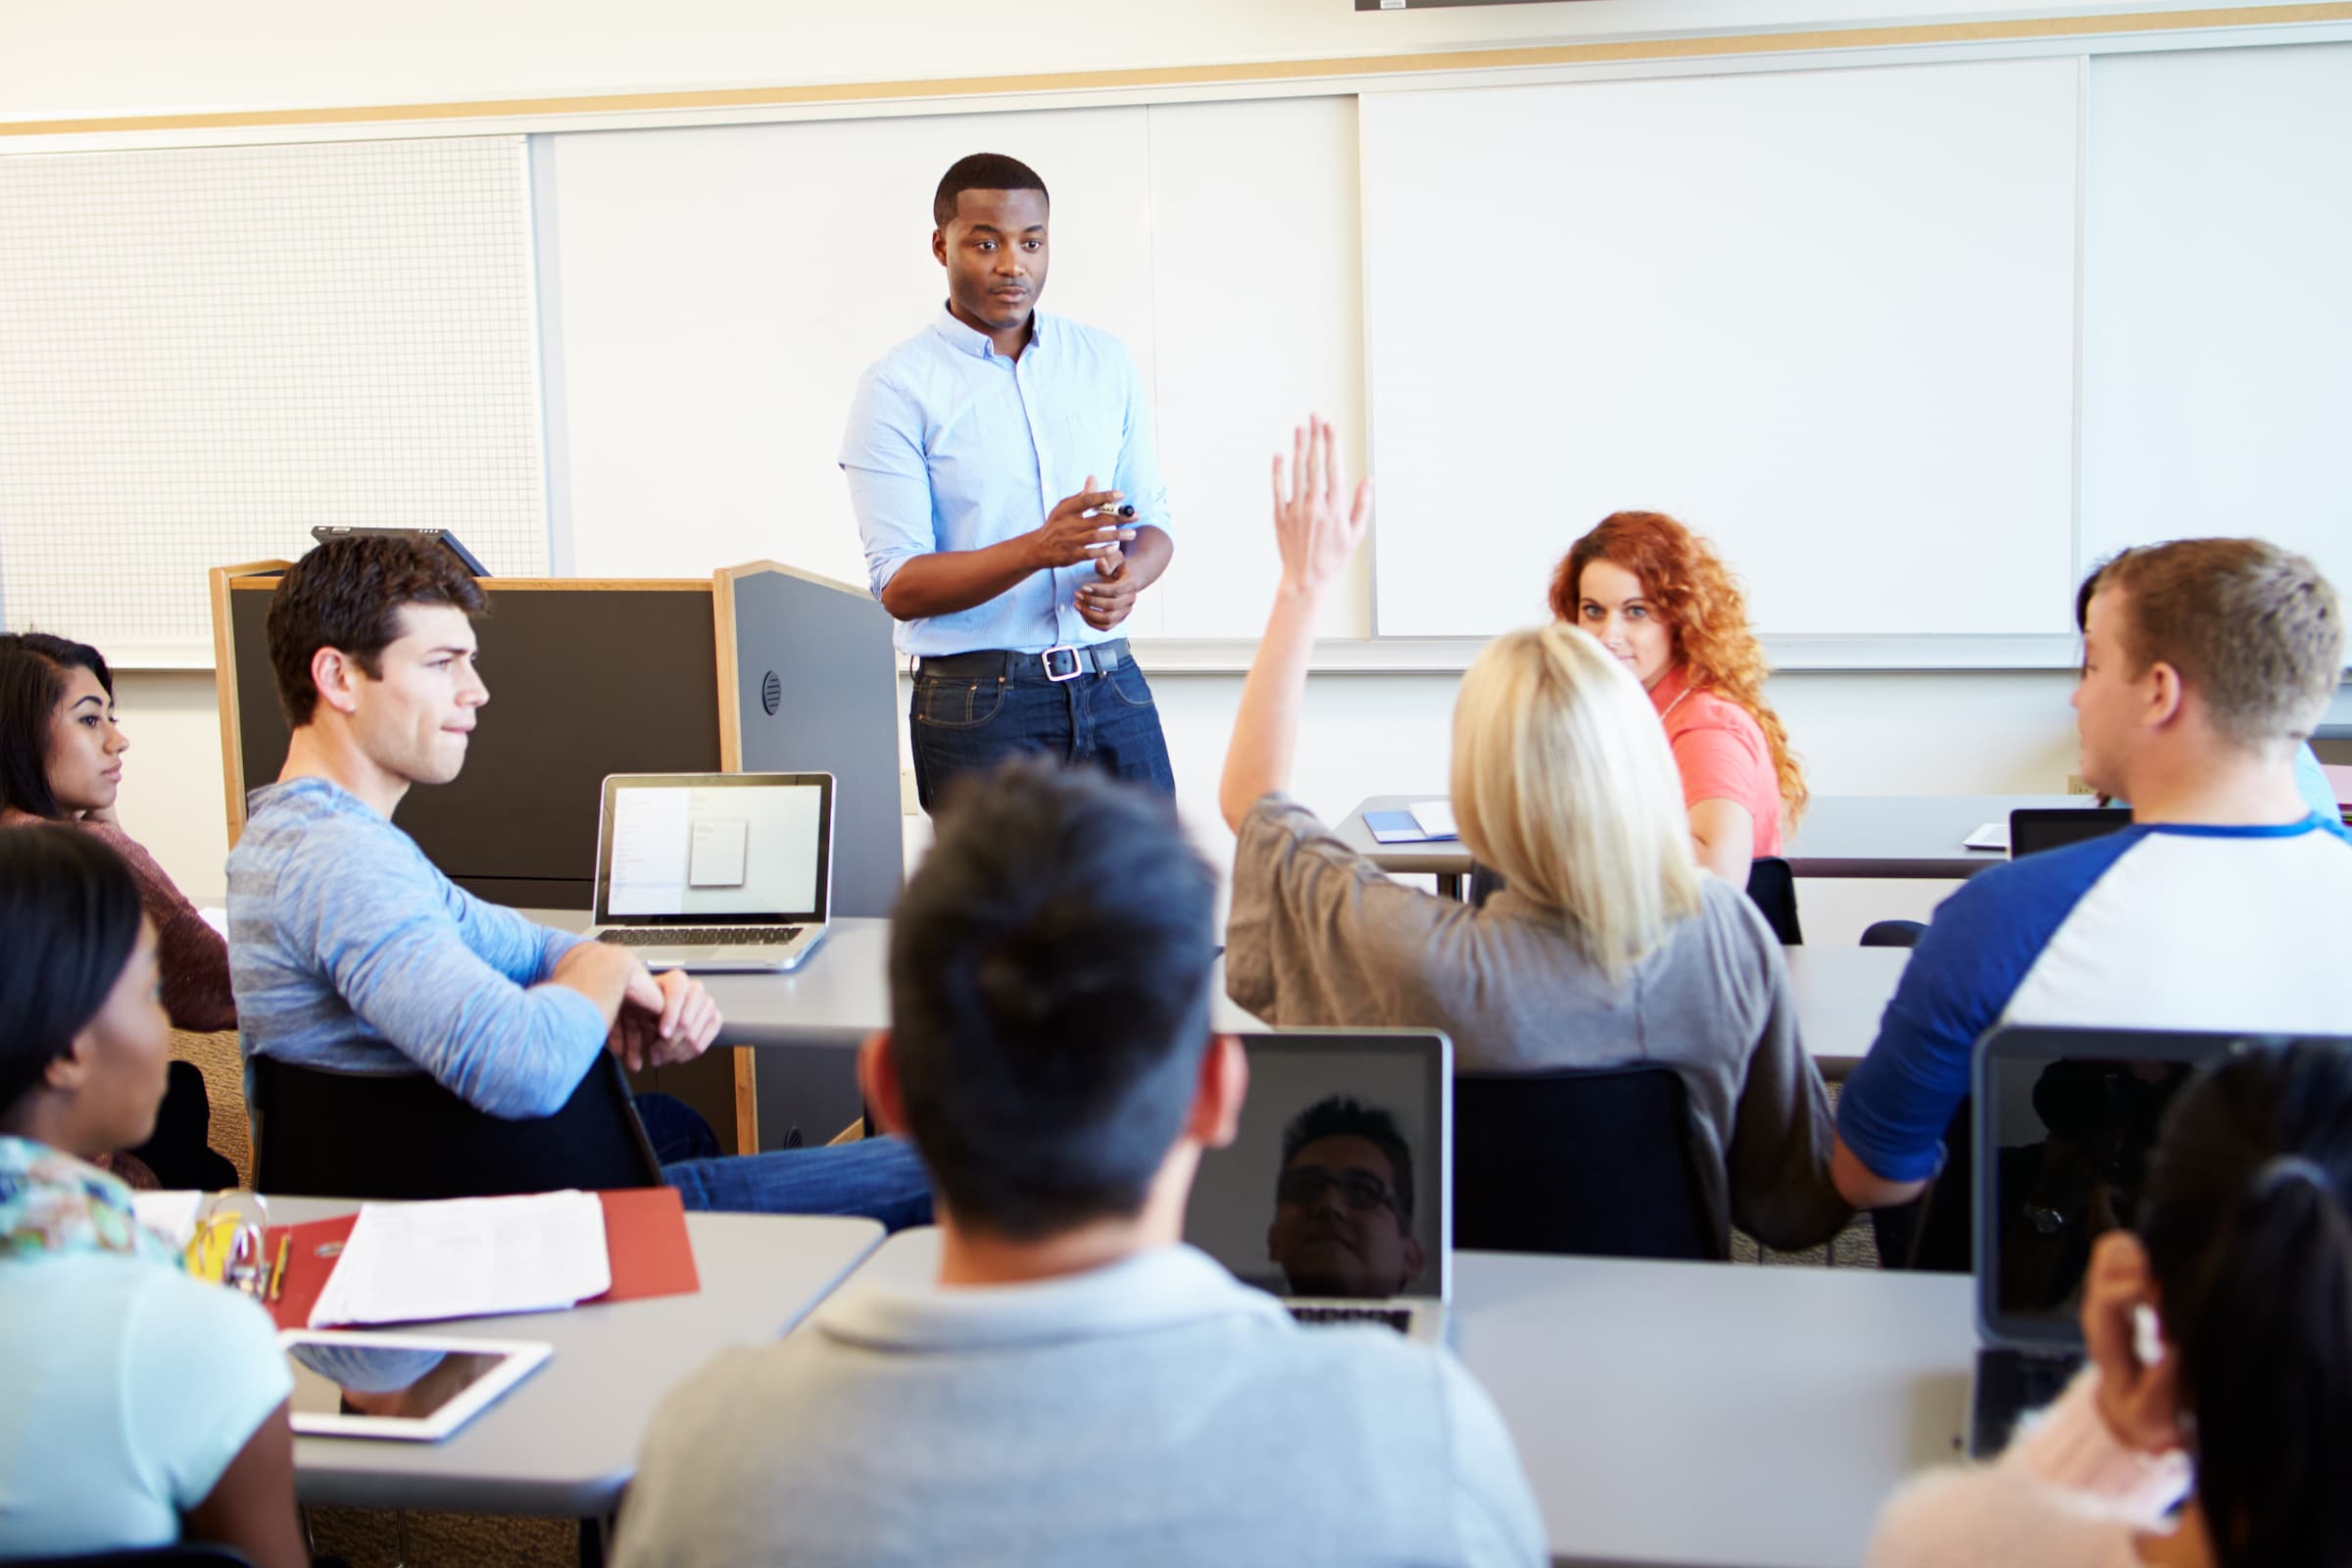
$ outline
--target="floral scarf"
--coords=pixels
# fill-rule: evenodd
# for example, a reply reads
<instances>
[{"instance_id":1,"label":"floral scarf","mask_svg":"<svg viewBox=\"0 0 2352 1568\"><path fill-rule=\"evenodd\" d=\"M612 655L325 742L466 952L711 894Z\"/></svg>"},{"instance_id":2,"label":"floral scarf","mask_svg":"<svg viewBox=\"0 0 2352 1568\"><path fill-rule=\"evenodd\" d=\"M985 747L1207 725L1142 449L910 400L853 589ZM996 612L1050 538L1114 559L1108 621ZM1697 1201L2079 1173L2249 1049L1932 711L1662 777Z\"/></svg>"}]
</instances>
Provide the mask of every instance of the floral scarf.
<instances>
[{"instance_id":1,"label":"floral scarf","mask_svg":"<svg viewBox=\"0 0 2352 1568\"><path fill-rule=\"evenodd\" d=\"M181 1267L180 1251L166 1239L140 1225L132 1213L131 1191L122 1181L75 1158L29 1140L0 1136L0 1263L59 1253L120 1252Z\"/></svg>"}]
</instances>

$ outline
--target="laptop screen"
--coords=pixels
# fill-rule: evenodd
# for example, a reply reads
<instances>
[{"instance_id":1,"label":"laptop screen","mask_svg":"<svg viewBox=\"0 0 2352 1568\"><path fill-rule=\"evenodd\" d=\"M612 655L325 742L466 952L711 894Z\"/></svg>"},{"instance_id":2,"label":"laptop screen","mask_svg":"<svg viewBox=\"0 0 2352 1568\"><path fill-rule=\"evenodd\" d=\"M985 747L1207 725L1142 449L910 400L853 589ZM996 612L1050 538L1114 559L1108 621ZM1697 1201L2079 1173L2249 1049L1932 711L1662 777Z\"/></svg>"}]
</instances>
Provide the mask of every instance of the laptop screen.
<instances>
[{"instance_id":1,"label":"laptop screen","mask_svg":"<svg viewBox=\"0 0 2352 1568\"><path fill-rule=\"evenodd\" d=\"M2011 811L2010 838L2012 858L2061 848L2117 831L2132 822L2132 811L2127 808L2024 808Z\"/></svg>"},{"instance_id":2,"label":"laptop screen","mask_svg":"<svg viewBox=\"0 0 2352 1568\"><path fill-rule=\"evenodd\" d=\"M1980 1314L1986 1338L2001 1344L2080 1347L2078 1313L2090 1250L2098 1235L2135 1224L2149 1158L2166 1109L2202 1063L2226 1054L2239 1037L2230 1034L2009 1027L1986 1037L1977 1061L1977 1204Z\"/></svg>"},{"instance_id":3,"label":"laptop screen","mask_svg":"<svg viewBox=\"0 0 2352 1568\"><path fill-rule=\"evenodd\" d=\"M613 775L605 781L595 915L600 923L626 925L811 922L825 918L832 781L826 774L717 774L710 775Z\"/></svg>"},{"instance_id":4,"label":"laptop screen","mask_svg":"<svg viewBox=\"0 0 2352 1568\"><path fill-rule=\"evenodd\" d=\"M1450 1296L1450 1048L1444 1036L1421 1031L1300 1031L1244 1034L1251 1078L1234 1144L1205 1153L1192 1192L1185 1237L1247 1283L1280 1295L1375 1298Z\"/></svg>"}]
</instances>

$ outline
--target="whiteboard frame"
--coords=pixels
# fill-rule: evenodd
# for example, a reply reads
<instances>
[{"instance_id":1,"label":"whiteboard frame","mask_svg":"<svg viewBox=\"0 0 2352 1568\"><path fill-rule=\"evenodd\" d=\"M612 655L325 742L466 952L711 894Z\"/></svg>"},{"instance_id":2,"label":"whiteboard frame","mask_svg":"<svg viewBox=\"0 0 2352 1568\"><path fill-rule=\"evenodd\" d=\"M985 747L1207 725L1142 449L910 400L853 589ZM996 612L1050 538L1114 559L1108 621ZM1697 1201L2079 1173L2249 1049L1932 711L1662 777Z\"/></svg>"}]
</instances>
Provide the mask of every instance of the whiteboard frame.
<instances>
[{"instance_id":1,"label":"whiteboard frame","mask_svg":"<svg viewBox=\"0 0 2352 1568\"><path fill-rule=\"evenodd\" d=\"M1275 97L1356 96L1388 90L1562 83L2035 58L2092 56L2352 42L2352 3L2308 3L2232 10L2166 9L1967 24L1920 24L1676 37L1443 53L972 80L611 95L476 104L365 106L0 123L0 156L84 151L571 132L1231 101ZM1778 670L2061 670L2080 658L2072 636L1948 634L1912 636L1766 635L1764 648ZM1481 639L1372 638L1318 641L1312 668L1329 673L1454 672L1468 667ZM1225 673L1248 669L1255 639L1137 639L1138 662L1162 673ZM546 388L551 322L540 319L551 566L561 570L571 552L554 466L561 420ZM210 651L175 644L132 645L110 662L127 670L210 668ZM2081 531L2082 263L2077 245L2076 531ZM2078 136L2078 225L2087 197L2087 136ZM545 260L544 234L534 178L534 256Z\"/></svg>"}]
</instances>

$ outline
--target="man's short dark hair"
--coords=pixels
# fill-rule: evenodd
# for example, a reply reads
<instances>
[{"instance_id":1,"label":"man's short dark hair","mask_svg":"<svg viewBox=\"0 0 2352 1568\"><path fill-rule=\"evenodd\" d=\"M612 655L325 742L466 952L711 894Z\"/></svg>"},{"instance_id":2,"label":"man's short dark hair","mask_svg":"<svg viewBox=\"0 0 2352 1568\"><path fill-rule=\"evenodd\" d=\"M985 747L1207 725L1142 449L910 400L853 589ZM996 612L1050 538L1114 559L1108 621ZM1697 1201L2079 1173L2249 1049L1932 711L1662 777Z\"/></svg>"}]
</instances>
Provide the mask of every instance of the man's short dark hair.
<instances>
[{"instance_id":1,"label":"man's short dark hair","mask_svg":"<svg viewBox=\"0 0 2352 1568\"><path fill-rule=\"evenodd\" d=\"M0 635L0 806L56 820L65 814L55 799L46 770L51 725L66 692L71 668L88 669L112 702L114 691L111 672L103 657L91 646L61 637L38 632Z\"/></svg>"},{"instance_id":2,"label":"man's short dark hair","mask_svg":"<svg viewBox=\"0 0 2352 1568\"><path fill-rule=\"evenodd\" d=\"M981 153L966 156L950 167L936 189L933 213L936 227L945 228L956 215L960 194L967 190L1035 190L1051 204L1051 197L1043 180L1029 166L1007 155Z\"/></svg>"},{"instance_id":3,"label":"man's short dark hair","mask_svg":"<svg viewBox=\"0 0 2352 1568\"><path fill-rule=\"evenodd\" d=\"M311 721L318 696L310 670L315 656L322 647L340 650L370 677L380 676L380 652L403 633L400 612L409 605L448 606L478 617L487 612L482 590L452 552L437 543L390 533L336 538L318 545L287 570L273 594L267 618L267 642L281 704L289 724L297 729Z\"/></svg>"},{"instance_id":4,"label":"man's short dark hair","mask_svg":"<svg viewBox=\"0 0 2352 1568\"><path fill-rule=\"evenodd\" d=\"M889 966L894 1053L908 1131L932 1177L939 1201L959 1223L1010 1239L1035 1239L1098 1219L1138 1214L1192 1103L1208 1033L1215 878L1161 798L1087 769L1061 769L1040 760L1015 760L959 787L938 821L936 842L900 900L893 918Z\"/></svg>"},{"instance_id":5,"label":"man's short dark hair","mask_svg":"<svg viewBox=\"0 0 2352 1568\"><path fill-rule=\"evenodd\" d=\"M1287 1172L1301 1150L1314 1143L1331 1138L1350 1137L1365 1140L1381 1150L1390 1162L1399 1219L1409 1225L1414 1210L1414 1186L1411 1152L1393 1114L1385 1108L1366 1105L1351 1097L1333 1095L1308 1106L1286 1124L1282 1144L1282 1171Z\"/></svg>"}]
</instances>

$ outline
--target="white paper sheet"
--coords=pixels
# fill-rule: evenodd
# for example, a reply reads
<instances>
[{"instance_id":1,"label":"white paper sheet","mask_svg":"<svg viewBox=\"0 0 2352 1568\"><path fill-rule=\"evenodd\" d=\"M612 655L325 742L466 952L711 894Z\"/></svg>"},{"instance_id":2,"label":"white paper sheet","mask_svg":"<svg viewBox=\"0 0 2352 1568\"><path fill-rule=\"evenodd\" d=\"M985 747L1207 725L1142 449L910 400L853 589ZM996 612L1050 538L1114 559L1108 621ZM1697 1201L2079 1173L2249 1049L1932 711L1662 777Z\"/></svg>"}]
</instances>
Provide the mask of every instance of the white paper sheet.
<instances>
[{"instance_id":1,"label":"white paper sheet","mask_svg":"<svg viewBox=\"0 0 2352 1568\"><path fill-rule=\"evenodd\" d=\"M693 888L737 888L743 886L746 878L749 821L741 818L705 818L693 822L688 884Z\"/></svg>"},{"instance_id":2,"label":"white paper sheet","mask_svg":"<svg viewBox=\"0 0 2352 1568\"><path fill-rule=\"evenodd\" d=\"M1415 803L1409 808L1411 813L1426 835L1433 839L1458 839L1458 831L1449 800L1441 799Z\"/></svg>"},{"instance_id":3,"label":"white paper sheet","mask_svg":"<svg viewBox=\"0 0 2352 1568\"><path fill-rule=\"evenodd\" d=\"M364 1206L307 1324L314 1329L345 1324L411 1322L564 1308L611 1289L602 1203L594 1195L577 1191L532 1196Z\"/></svg>"},{"instance_id":4,"label":"white paper sheet","mask_svg":"<svg viewBox=\"0 0 2352 1568\"><path fill-rule=\"evenodd\" d=\"M136 1192L132 1195L133 1213L139 1223L183 1249L192 1238L199 1209L206 1195L198 1191L164 1190Z\"/></svg>"},{"instance_id":5,"label":"white paper sheet","mask_svg":"<svg viewBox=\"0 0 2352 1568\"><path fill-rule=\"evenodd\" d=\"M2007 822L1984 823L1963 841L1963 847L1971 850L2007 851L2010 847L2010 830Z\"/></svg>"}]
</instances>

